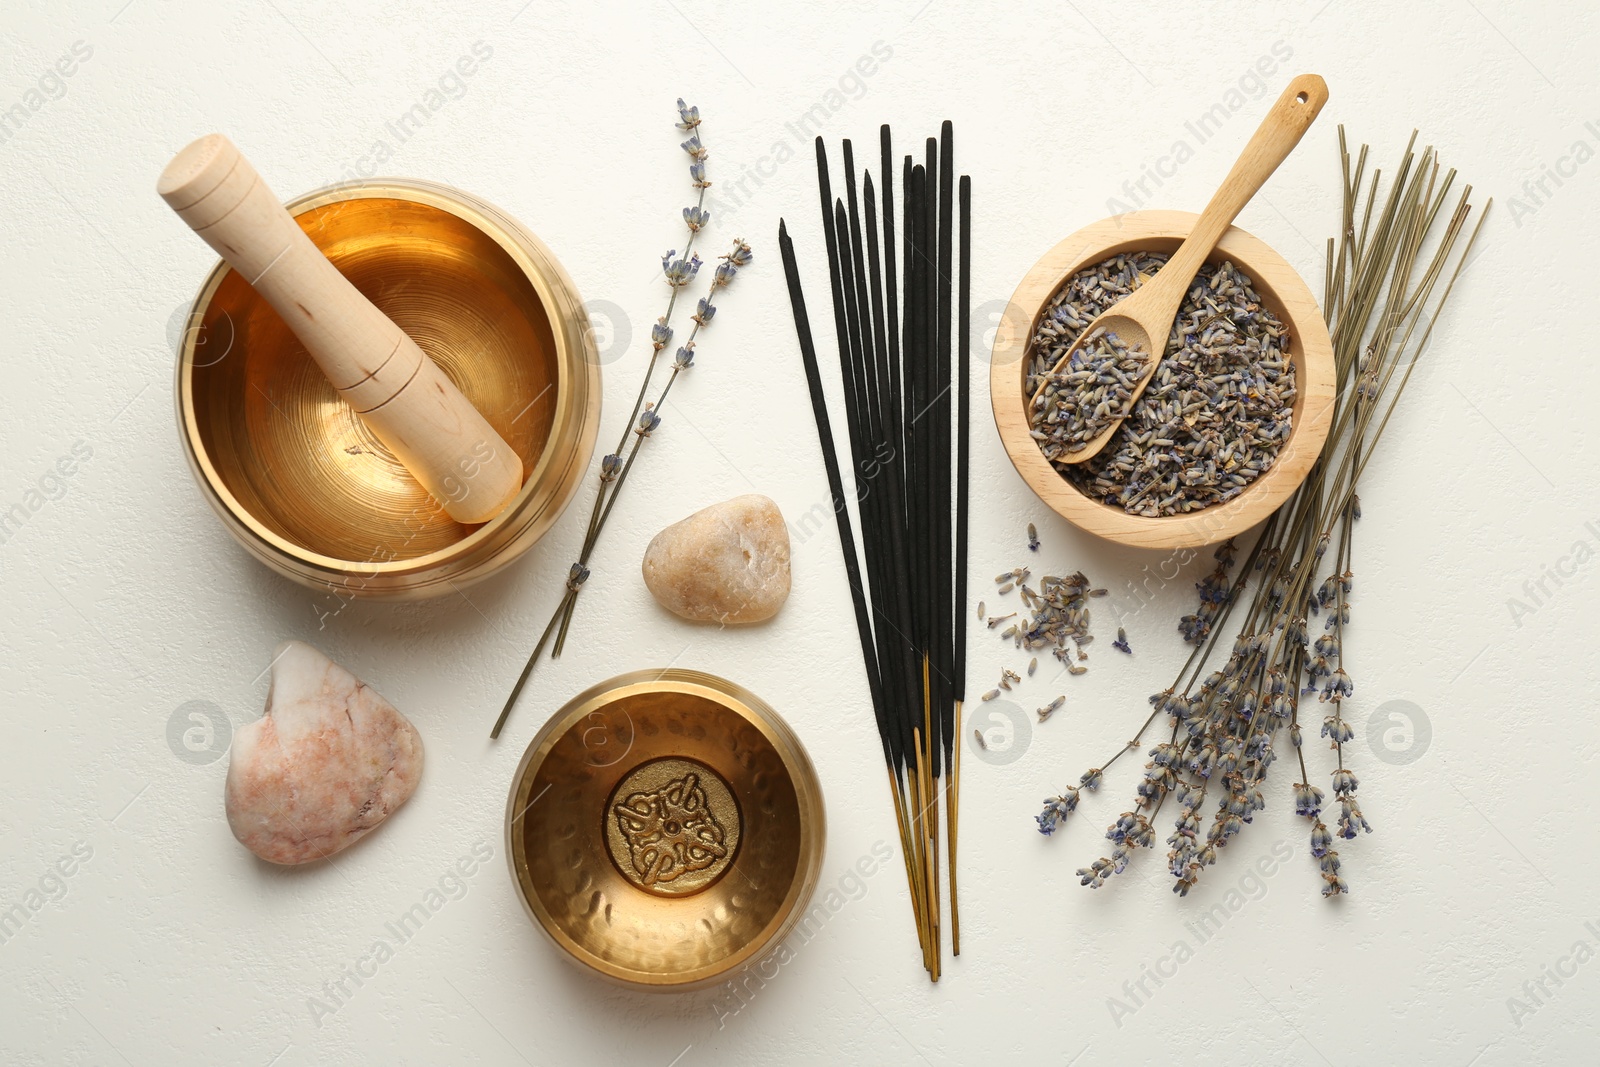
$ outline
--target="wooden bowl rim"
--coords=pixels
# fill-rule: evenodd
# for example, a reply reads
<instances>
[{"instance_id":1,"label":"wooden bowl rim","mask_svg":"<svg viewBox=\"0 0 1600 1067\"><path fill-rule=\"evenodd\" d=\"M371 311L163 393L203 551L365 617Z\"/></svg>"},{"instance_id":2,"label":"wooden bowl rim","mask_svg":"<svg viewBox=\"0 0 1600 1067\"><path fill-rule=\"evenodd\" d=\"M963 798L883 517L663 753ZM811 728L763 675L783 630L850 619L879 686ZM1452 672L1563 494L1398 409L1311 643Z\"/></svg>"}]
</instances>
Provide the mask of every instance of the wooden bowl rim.
<instances>
[{"instance_id":1,"label":"wooden bowl rim","mask_svg":"<svg viewBox=\"0 0 1600 1067\"><path fill-rule=\"evenodd\" d=\"M1248 277L1265 302L1281 305L1291 338L1290 357L1296 362L1297 392L1291 436L1271 468L1230 501L1181 516L1142 517L1085 496L1044 457L1030 435L1023 391L1029 343L1046 304L1064 281L1079 270L1122 252L1152 250L1148 242L1183 241L1199 217L1196 213L1168 210L1144 210L1102 219L1067 236L1039 259L1018 284L997 331L990 366L991 405L998 433L1015 468L1035 494L1055 512L1083 530L1119 544L1154 549L1198 548L1237 536L1267 518L1294 493L1321 452L1329 432L1335 397L1335 363L1331 339L1315 298L1299 274L1268 244L1235 225L1225 232L1210 259L1229 259Z\"/></svg>"},{"instance_id":2,"label":"wooden bowl rim","mask_svg":"<svg viewBox=\"0 0 1600 1067\"><path fill-rule=\"evenodd\" d=\"M574 696L546 722L529 744L512 777L505 814L505 849L512 880L526 914L567 960L596 975L630 988L655 992L686 991L710 985L784 940L804 915L820 877L826 839L826 818L819 777L803 744L783 717L765 701L739 684L706 672L672 667L634 670L599 683ZM527 795L540 767L562 737L602 707L633 696L664 692L689 694L723 705L760 731L777 752L794 787L800 819L799 854L795 873L775 916L740 949L714 964L669 976L615 965L586 950L553 920L538 893L528 891L520 872L528 863L522 834L514 828L529 804Z\"/></svg>"},{"instance_id":3,"label":"wooden bowl rim","mask_svg":"<svg viewBox=\"0 0 1600 1067\"><path fill-rule=\"evenodd\" d=\"M529 512L529 503L544 490L545 473L558 460L549 444L561 440L585 412L563 399L571 396L576 375L572 358L575 354L599 375L591 334L580 333L575 346L564 327L561 300L544 265L535 261L534 252L555 263L538 239L492 205L458 189L419 179L390 178L326 186L288 201L285 206L292 217L339 202L369 199L392 199L412 202L451 214L488 236L509 256L532 285L545 312L555 349L557 410L536 465L525 476L523 486L501 513L450 545L426 554L392 561L345 559L316 552L279 534L264 523L232 494L204 446L194 399L194 356L201 323L219 287L233 269L221 259L213 266L192 303L178 355L177 400L182 439L191 464L212 501L232 522L229 528L252 539L269 553L310 567L332 579L418 576L469 556L498 537L509 523L534 521L539 509Z\"/></svg>"}]
</instances>

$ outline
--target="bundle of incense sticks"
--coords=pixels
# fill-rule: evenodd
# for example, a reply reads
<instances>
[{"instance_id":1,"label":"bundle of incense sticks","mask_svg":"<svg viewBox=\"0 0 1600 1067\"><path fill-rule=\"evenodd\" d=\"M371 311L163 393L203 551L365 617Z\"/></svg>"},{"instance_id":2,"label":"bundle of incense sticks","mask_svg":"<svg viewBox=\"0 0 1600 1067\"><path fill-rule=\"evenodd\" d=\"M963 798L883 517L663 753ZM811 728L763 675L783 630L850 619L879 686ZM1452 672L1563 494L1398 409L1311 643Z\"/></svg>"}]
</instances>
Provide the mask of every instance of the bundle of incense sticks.
<instances>
[{"instance_id":1,"label":"bundle of incense sticks","mask_svg":"<svg viewBox=\"0 0 1600 1067\"><path fill-rule=\"evenodd\" d=\"M970 178L961 175L957 209L952 123L945 121L939 138L927 138L924 159L903 158L898 268L891 131L882 126L880 182L863 170L858 201L857 172L850 140L843 141L844 199L834 198L823 140L816 139L818 178L855 498L852 522L792 241L780 219L779 240L854 607L870 695L890 784L924 964L935 982L942 970L942 871L948 884L952 952L960 955L956 862L959 816L959 729L965 682L969 435ZM953 308L955 231L959 211L959 303Z\"/></svg>"}]
</instances>

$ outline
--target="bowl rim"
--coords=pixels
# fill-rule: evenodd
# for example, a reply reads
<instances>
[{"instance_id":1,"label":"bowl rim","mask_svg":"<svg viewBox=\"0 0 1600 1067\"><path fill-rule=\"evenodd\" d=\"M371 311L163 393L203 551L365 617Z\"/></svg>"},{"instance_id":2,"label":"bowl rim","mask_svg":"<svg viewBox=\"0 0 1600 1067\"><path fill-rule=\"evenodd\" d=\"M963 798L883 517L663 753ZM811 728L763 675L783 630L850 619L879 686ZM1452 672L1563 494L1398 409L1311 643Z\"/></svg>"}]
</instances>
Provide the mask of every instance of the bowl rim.
<instances>
[{"instance_id":1,"label":"bowl rim","mask_svg":"<svg viewBox=\"0 0 1600 1067\"><path fill-rule=\"evenodd\" d=\"M718 983L731 972L782 942L801 920L819 881L826 841L826 818L818 775L802 742L777 710L743 686L715 675L691 669L670 667L637 669L598 683L576 695L550 717L528 745L512 777L505 810L504 844L510 875L523 909L539 930L561 951L559 955L588 972L622 985L645 991L686 991ZM795 788L800 817L800 855L795 874L778 911L760 932L729 956L713 964L669 976L618 966L588 952L555 923L537 894L529 893L519 872L526 864L526 850L515 826L532 802L525 800L540 766L558 741L581 720L610 703L635 695L664 692L699 696L727 707L759 730L779 754Z\"/></svg>"},{"instance_id":2,"label":"bowl rim","mask_svg":"<svg viewBox=\"0 0 1600 1067\"><path fill-rule=\"evenodd\" d=\"M1226 258L1250 278L1258 293L1283 307L1291 338L1291 358L1296 357L1297 387L1292 434L1272 466L1233 499L1186 515L1142 517L1086 496L1046 459L1031 438L1022 387L1032 335L1051 295L1075 272L1124 251L1147 250L1149 241L1182 241L1200 217L1195 213L1171 210L1142 210L1103 219L1077 230L1050 249L1024 275L1005 310L995 336L990 363L991 406L999 436L1016 470L1041 501L1075 526L1108 540L1133 547L1164 549L1198 548L1241 534L1269 516L1295 492L1320 454L1329 432L1335 399L1335 362L1331 339L1317 302L1299 273L1265 242L1235 225L1225 232L1209 259Z\"/></svg>"},{"instance_id":3,"label":"bowl rim","mask_svg":"<svg viewBox=\"0 0 1600 1067\"><path fill-rule=\"evenodd\" d=\"M325 573L332 579L403 577L421 574L464 558L497 537L530 504L556 457L549 443L562 439L569 422L581 422L585 414L574 405L560 403L562 397L571 396L575 376L568 357L573 344L563 335L562 302L543 264L536 263L528 248L538 240L490 203L452 187L422 179L378 178L355 183L338 183L313 190L286 202L285 207L292 217L335 203L368 199L397 199L421 204L453 215L493 239L532 284L545 311L555 347L557 410L535 466L525 474L522 487L501 512L453 544L423 555L388 561L345 559L317 552L286 538L263 523L231 493L203 445L194 400L194 358L202 316L232 268L219 258L198 290L187 317L176 369L177 414L185 452L211 502L233 526L269 551ZM579 338L583 357L594 363L587 332Z\"/></svg>"}]
</instances>

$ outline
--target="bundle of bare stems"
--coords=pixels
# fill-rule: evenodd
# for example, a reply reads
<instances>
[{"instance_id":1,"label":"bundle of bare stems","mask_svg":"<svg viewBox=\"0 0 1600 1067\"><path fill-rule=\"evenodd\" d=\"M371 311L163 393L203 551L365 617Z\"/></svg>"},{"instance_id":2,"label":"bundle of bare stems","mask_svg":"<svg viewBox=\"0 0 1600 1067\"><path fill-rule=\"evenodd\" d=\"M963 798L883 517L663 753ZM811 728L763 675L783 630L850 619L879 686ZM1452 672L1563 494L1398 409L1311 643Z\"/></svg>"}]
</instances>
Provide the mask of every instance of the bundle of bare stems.
<instances>
[{"instance_id":1,"label":"bundle of bare stems","mask_svg":"<svg viewBox=\"0 0 1600 1067\"><path fill-rule=\"evenodd\" d=\"M901 256L897 272L892 143L889 127L881 128L881 243L877 189L870 173L863 173L860 201L851 142L842 143L846 199L833 198L823 140L816 141L820 196L862 554L859 558L792 241L780 220L780 245L856 616L868 686L890 784L924 966L936 982L942 970L942 867L948 878L952 950L961 951L955 865L959 823L959 726L965 681L969 426L970 180L959 178L959 304L953 309L957 201L952 125L945 121L938 139L928 137L922 163L906 155L902 165Z\"/></svg>"},{"instance_id":2,"label":"bundle of bare stems","mask_svg":"<svg viewBox=\"0 0 1600 1067\"><path fill-rule=\"evenodd\" d=\"M1296 814L1309 821L1309 852L1317 864L1325 897L1349 892L1335 843L1371 830L1357 799L1358 779L1345 760L1354 733L1344 708L1355 689L1344 662L1344 634L1350 618L1353 530L1362 513L1356 489L1477 238L1488 204L1468 234L1471 186L1450 198L1456 171L1443 172L1431 146L1417 153L1415 132L1386 191L1377 169L1367 178L1368 146L1362 145L1353 164L1340 127L1342 207L1339 238L1328 240L1324 308L1335 348L1338 385L1329 440L1303 486L1269 519L1233 577L1234 543L1219 548L1216 569L1199 584L1201 606L1178 625L1192 650L1173 684L1150 698L1154 707L1134 739L1059 795L1047 799L1037 825L1047 836L1077 807L1081 789L1097 789L1107 768L1126 752L1141 747L1148 732L1165 715L1132 807L1109 826L1110 853L1077 872L1085 886L1098 887L1128 866L1134 849L1154 844L1158 814L1170 798L1175 807L1167 859L1176 892L1183 896L1264 803L1263 784L1286 732L1299 775L1292 787ZM1312 707L1320 708L1333 762L1329 784L1338 811L1332 831L1322 817L1326 791L1313 783L1303 745L1302 718ZM1226 661L1206 675L1204 671L1236 621ZM1209 828L1201 829L1207 801L1214 801Z\"/></svg>"}]
</instances>

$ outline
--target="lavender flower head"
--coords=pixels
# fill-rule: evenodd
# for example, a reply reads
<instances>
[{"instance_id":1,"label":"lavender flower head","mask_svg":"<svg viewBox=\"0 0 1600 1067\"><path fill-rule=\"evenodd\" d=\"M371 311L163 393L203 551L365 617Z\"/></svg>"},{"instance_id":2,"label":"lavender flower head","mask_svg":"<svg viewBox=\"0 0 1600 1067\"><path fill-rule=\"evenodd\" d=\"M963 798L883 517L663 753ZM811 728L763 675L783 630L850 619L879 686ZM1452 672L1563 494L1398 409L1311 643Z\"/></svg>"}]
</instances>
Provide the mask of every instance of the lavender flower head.
<instances>
[{"instance_id":1,"label":"lavender flower head","mask_svg":"<svg viewBox=\"0 0 1600 1067\"><path fill-rule=\"evenodd\" d=\"M662 268L668 284L678 288L690 283L697 274L702 262L698 254L691 255L689 259L678 258L675 248L662 256Z\"/></svg>"},{"instance_id":2,"label":"lavender flower head","mask_svg":"<svg viewBox=\"0 0 1600 1067\"><path fill-rule=\"evenodd\" d=\"M1337 852L1328 848L1319 857L1319 867L1326 885L1322 892L1325 897L1348 893L1348 886L1338 873L1341 865Z\"/></svg>"},{"instance_id":3,"label":"lavender flower head","mask_svg":"<svg viewBox=\"0 0 1600 1067\"><path fill-rule=\"evenodd\" d=\"M753 253L748 244L741 239L736 239L733 251L721 257L722 262L717 267L713 281L713 288L723 287L731 285L739 269L753 261Z\"/></svg>"},{"instance_id":4,"label":"lavender flower head","mask_svg":"<svg viewBox=\"0 0 1600 1067\"><path fill-rule=\"evenodd\" d=\"M1044 802L1043 810L1036 818L1041 835L1049 836L1076 808L1079 798L1078 788L1069 787L1063 795L1052 798L1047 798Z\"/></svg>"},{"instance_id":5,"label":"lavender flower head","mask_svg":"<svg viewBox=\"0 0 1600 1067\"><path fill-rule=\"evenodd\" d=\"M1149 845L1153 839L1153 831L1148 820L1145 816L1131 812L1125 812L1107 829L1106 838L1117 844L1125 844L1137 847L1143 847Z\"/></svg>"},{"instance_id":6,"label":"lavender flower head","mask_svg":"<svg viewBox=\"0 0 1600 1067\"><path fill-rule=\"evenodd\" d=\"M673 331L667 324L664 316L651 327L651 339L653 347L657 353L670 342L673 336Z\"/></svg>"},{"instance_id":7,"label":"lavender flower head","mask_svg":"<svg viewBox=\"0 0 1600 1067\"><path fill-rule=\"evenodd\" d=\"M1336 668L1326 680L1320 700L1338 702L1353 693L1353 685L1347 673L1341 668Z\"/></svg>"},{"instance_id":8,"label":"lavender flower head","mask_svg":"<svg viewBox=\"0 0 1600 1067\"><path fill-rule=\"evenodd\" d=\"M1080 878L1080 884L1093 888L1100 888L1112 872L1112 861L1105 858L1095 860L1089 868L1081 868L1076 872Z\"/></svg>"},{"instance_id":9,"label":"lavender flower head","mask_svg":"<svg viewBox=\"0 0 1600 1067\"><path fill-rule=\"evenodd\" d=\"M1352 795L1344 795L1339 798L1341 811L1336 832L1339 837L1347 840L1355 838L1359 830L1370 834L1371 826L1363 816L1358 804Z\"/></svg>"},{"instance_id":10,"label":"lavender flower head","mask_svg":"<svg viewBox=\"0 0 1600 1067\"><path fill-rule=\"evenodd\" d=\"M1309 818L1315 818L1320 812L1324 797L1323 791L1306 783L1294 783L1293 787L1296 809L1296 815Z\"/></svg>"}]
</instances>

